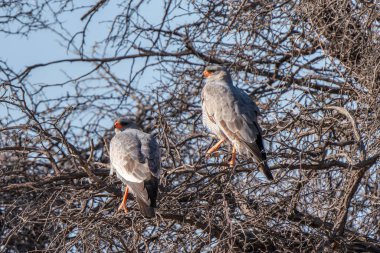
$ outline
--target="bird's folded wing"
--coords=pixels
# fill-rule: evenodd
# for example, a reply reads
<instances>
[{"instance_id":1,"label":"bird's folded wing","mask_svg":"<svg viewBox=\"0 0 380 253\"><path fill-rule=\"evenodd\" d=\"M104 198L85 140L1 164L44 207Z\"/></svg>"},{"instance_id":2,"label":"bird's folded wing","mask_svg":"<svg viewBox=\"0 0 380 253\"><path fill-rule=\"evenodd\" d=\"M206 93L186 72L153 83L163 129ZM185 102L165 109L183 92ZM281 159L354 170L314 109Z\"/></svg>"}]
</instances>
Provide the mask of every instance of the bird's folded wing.
<instances>
[{"instance_id":1,"label":"bird's folded wing","mask_svg":"<svg viewBox=\"0 0 380 253\"><path fill-rule=\"evenodd\" d=\"M148 167L150 171L155 177L159 177L160 171L160 159L161 154L160 153L160 149L159 145L153 135L147 135L143 138L141 138L142 147L141 151L145 158L147 159Z\"/></svg>"},{"instance_id":2,"label":"bird's folded wing","mask_svg":"<svg viewBox=\"0 0 380 253\"><path fill-rule=\"evenodd\" d=\"M118 134L112 139L110 147L110 153L111 163L117 174L125 180L132 182L140 182L146 179L150 175L150 171L148 165L144 156L141 151L141 142L133 136L123 135Z\"/></svg>"}]
</instances>

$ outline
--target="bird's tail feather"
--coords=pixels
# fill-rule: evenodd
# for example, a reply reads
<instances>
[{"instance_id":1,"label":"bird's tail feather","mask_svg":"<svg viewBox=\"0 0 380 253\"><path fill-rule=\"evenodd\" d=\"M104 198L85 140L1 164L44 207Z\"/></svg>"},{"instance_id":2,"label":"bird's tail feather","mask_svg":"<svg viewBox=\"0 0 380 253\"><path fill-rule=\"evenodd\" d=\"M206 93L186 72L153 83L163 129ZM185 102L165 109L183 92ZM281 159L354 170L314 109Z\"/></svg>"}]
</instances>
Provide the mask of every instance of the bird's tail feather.
<instances>
[{"instance_id":1,"label":"bird's tail feather","mask_svg":"<svg viewBox=\"0 0 380 253\"><path fill-rule=\"evenodd\" d=\"M155 216L155 212L154 208L147 204L144 199L139 198L137 197L136 199L139 205L141 213L146 217L149 218L151 218Z\"/></svg>"},{"instance_id":2,"label":"bird's tail feather","mask_svg":"<svg viewBox=\"0 0 380 253\"><path fill-rule=\"evenodd\" d=\"M247 149L247 153L251 156L254 162L258 163L259 167L259 170L265 175L268 180L274 180L273 176L266 162L266 153L263 146L261 138L259 140L258 138L258 143L245 143ZM257 144L259 143L260 145Z\"/></svg>"},{"instance_id":3,"label":"bird's tail feather","mask_svg":"<svg viewBox=\"0 0 380 253\"><path fill-rule=\"evenodd\" d=\"M147 218L151 218L155 216L155 211L157 195L158 187L158 179L154 177L150 179L139 183L128 183L128 185L131 189L139 205L141 213Z\"/></svg>"},{"instance_id":4,"label":"bird's tail feather","mask_svg":"<svg viewBox=\"0 0 380 253\"><path fill-rule=\"evenodd\" d=\"M266 162L264 161L262 161L259 165L259 170L265 175L268 180L274 180L273 176Z\"/></svg>"}]
</instances>

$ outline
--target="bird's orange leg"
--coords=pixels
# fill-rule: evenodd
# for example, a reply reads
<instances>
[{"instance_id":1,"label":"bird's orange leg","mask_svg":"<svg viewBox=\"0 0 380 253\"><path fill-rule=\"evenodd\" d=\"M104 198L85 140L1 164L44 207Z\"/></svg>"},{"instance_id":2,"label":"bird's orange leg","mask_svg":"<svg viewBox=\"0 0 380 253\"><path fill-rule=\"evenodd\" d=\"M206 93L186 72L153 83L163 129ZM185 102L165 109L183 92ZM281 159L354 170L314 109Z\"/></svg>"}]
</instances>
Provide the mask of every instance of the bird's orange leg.
<instances>
[{"instance_id":1,"label":"bird's orange leg","mask_svg":"<svg viewBox=\"0 0 380 253\"><path fill-rule=\"evenodd\" d=\"M126 186L125 191L122 202L119 207L118 210L119 212L122 208L126 214L128 211L126 205L128 194L128 186Z\"/></svg>"},{"instance_id":2,"label":"bird's orange leg","mask_svg":"<svg viewBox=\"0 0 380 253\"><path fill-rule=\"evenodd\" d=\"M211 154L218 150L223 142L226 140L224 139L222 139L219 141L212 147L206 152L206 157L212 156L211 155Z\"/></svg>"},{"instance_id":3,"label":"bird's orange leg","mask_svg":"<svg viewBox=\"0 0 380 253\"><path fill-rule=\"evenodd\" d=\"M232 156L230 161L229 162L230 167L234 167L236 163L236 149L234 145L231 146L233 146L232 151Z\"/></svg>"}]
</instances>

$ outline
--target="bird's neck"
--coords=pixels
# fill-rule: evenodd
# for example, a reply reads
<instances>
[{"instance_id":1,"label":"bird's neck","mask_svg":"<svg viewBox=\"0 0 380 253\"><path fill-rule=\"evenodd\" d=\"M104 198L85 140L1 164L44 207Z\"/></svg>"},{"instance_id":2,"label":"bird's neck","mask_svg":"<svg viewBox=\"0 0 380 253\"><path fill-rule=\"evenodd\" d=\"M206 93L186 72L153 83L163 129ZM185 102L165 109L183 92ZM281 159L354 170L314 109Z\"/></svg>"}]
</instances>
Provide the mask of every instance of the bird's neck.
<instances>
[{"instance_id":1,"label":"bird's neck","mask_svg":"<svg viewBox=\"0 0 380 253\"><path fill-rule=\"evenodd\" d=\"M233 83L231 78L230 75L226 74L224 75L220 75L213 77L208 78L207 81L210 82L221 81L220 84L223 85L229 86L233 86Z\"/></svg>"}]
</instances>

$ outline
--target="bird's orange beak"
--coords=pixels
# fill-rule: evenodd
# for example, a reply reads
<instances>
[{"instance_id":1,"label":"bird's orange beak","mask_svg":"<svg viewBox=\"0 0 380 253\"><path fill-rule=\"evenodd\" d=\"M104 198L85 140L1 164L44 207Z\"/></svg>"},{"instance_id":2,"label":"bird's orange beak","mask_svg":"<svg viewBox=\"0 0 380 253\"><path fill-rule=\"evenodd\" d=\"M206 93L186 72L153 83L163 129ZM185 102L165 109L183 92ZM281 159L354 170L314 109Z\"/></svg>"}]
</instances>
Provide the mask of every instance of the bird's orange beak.
<instances>
[{"instance_id":1,"label":"bird's orange beak","mask_svg":"<svg viewBox=\"0 0 380 253\"><path fill-rule=\"evenodd\" d=\"M208 76L209 78L212 74L206 70L203 72L204 77L208 78Z\"/></svg>"},{"instance_id":2,"label":"bird's orange beak","mask_svg":"<svg viewBox=\"0 0 380 253\"><path fill-rule=\"evenodd\" d=\"M115 121L114 126L114 128L121 129L122 127L122 126L119 121Z\"/></svg>"}]
</instances>

